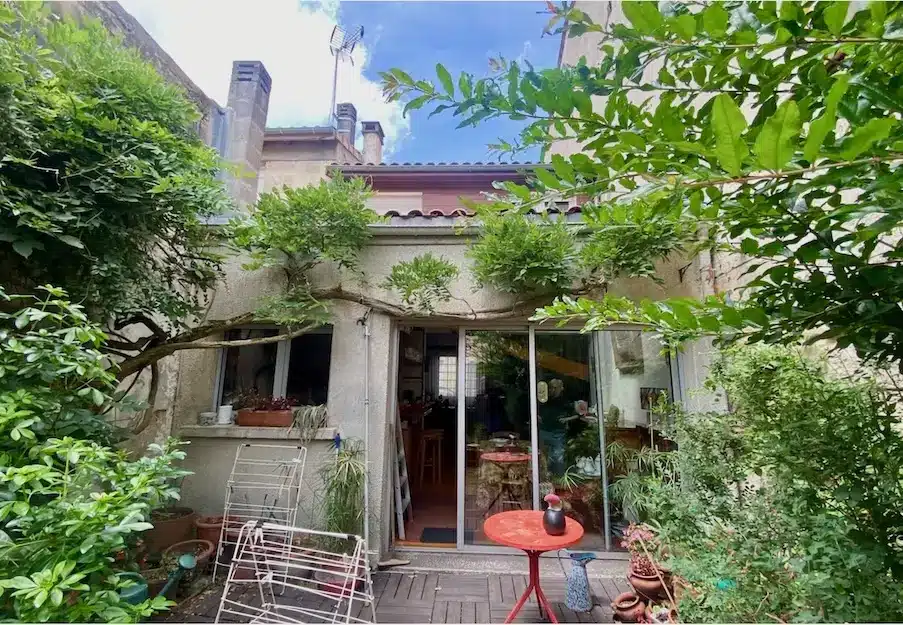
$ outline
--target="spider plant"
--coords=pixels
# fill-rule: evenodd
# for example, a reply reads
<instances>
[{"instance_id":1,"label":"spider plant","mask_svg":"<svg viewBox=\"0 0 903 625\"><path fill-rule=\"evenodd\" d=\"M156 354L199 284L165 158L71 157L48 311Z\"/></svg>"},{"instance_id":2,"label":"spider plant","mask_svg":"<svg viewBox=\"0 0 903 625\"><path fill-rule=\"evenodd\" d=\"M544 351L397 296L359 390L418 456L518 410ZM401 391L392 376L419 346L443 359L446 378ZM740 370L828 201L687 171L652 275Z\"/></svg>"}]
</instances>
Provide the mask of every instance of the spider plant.
<instances>
[{"instance_id":1,"label":"spider plant","mask_svg":"<svg viewBox=\"0 0 903 625\"><path fill-rule=\"evenodd\" d=\"M321 473L324 488L323 509L325 527L327 531L361 535L365 511L363 505L363 493L366 469L363 459L363 445L361 441L353 439L346 439L341 441L335 455L334 461L323 466Z\"/></svg>"}]
</instances>

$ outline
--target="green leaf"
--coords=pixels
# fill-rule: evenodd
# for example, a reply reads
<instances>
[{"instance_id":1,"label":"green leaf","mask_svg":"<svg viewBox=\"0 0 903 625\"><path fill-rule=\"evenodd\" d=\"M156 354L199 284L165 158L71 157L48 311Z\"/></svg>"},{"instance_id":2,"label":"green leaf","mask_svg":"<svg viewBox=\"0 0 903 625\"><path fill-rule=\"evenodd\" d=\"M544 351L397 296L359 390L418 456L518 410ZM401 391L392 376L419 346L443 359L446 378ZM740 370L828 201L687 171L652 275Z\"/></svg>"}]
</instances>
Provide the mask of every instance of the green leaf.
<instances>
[{"instance_id":1,"label":"green leaf","mask_svg":"<svg viewBox=\"0 0 903 625\"><path fill-rule=\"evenodd\" d=\"M57 238L61 241L73 247L80 249L84 249L83 243L77 238L73 236L67 235L58 235Z\"/></svg>"},{"instance_id":2,"label":"green leaf","mask_svg":"<svg viewBox=\"0 0 903 625\"><path fill-rule=\"evenodd\" d=\"M747 125L745 118L739 108L728 94L720 94L714 98L711 116L711 126L715 139L715 153L721 166L732 175L738 175L742 170L742 162L749 152L745 142L741 136Z\"/></svg>"},{"instance_id":3,"label":"green leaf","mask_svg":"<svg viewBox=\"0 0 903 625\"><path fill-rule=\"evenodd\" d=\"M102 392L97 389L91 388L91 394L92 400L96 406L101 406L104 402L105 398Z\"/></svg>"},{"instance_id":4,"label":"green leaf","mask_svg":"<svg viewBox=\"0 0 903 625\"><path fill-rule=\"evenodd\" d=\"M28 258L36 247L34 243L35 242L22 240L18 240L13 242L12 246L15 252L23 257Z\"/></svg>"},{"instance_id":5,"label":"green leaf","mask_svg":"<svg viewBox=\"0 0 903 625\"><path fill-rule=\"evenodd\" d=\"M844 73L837 76L825 100L825 110L822 115L810 123L808 135L804 148L804 158L811 163L814 162L826 137L834 128L836 124L836 116L838 104L848 88L851 75Z\"/></svg>"},{"instance_id":6,"label":"green leaf","mask_svg":"<svg viewBox=\"0 0 903 625\"><path fill-rule=\"evenodd\" d=\"M823 15L824 22L831 33L836 36L840 35L846 22L849 5L848 0L835 0L824 10Z\"/></svg>"},{"instance_id":7,"label":"green leaf","mask_svg":"<svg viewBox=\"0 0 903 625\"><path fill-rule=\"evenodd\" d=\"M742 252L746 254L753 255L758 251L759 245L758 240L751 238L746 238L741 241L740 248Z\"/></svg>"},{"instance_id":8,"label":"green leaf","mask_svg":"<svg viewBox=\"0 0 903 625\"><path fill-rule=\"evenodd\" d=\"M716 39L723 37L726 33L729 21L730 15L720 2L716 2L706 8L702 13L703 27L708 34Z\"/></svg>"},{"instance_id":9,"label":"green leaf","mask_svg":"<svg viewBox=\"0 0 903 625\"><path fill-rule=\"evenodd\" d=\"M658 3L654 1L642 0L622 3L621 7L625 15L635 29L644 34L653 34L663 23L663 19L658 9Z\"/></svg>"},{"instance_id":10,"label":"green leaf","mask_svg":"<svg viewBox=\"0 0 903 625\"><path fill-rule=\"evenodd\" d=\"M536 177L546 188L557 189L561 188L561 182L549 171L542 167L538 167L533 172Z\"/></svg>"},{"instance_id":11,"label":"green leaf","mask_svg":"<svg viewBox=\"0 0 903 625\"><path fill-rule=\"evenodd\" d=\"M797 103L791 99L781 105L774 114L765 123L757 138L754 148L759 162L764 168L775 171L779 170L789 162L795 150L795 143L800 131L800 115Z\"/></svg>"},{"instance_id":12,"label":"green leaf","mask_svg":"<svg viewBox=\"0 0 903 625\"><path fill-rule=\"evenodd\" d=\"M875 143L887 138L891 130L897 123L895 119L891 118L871 119L866 125L861 127L853 133L853 135L843 143L843 149L842 154L843 158L850 160L855 158L866 151Z\"/></svg>"},{"instance_id":13,"label":"green leaf","mask_svg":"<svg viewBox=\"0 0 903 625\"><path fill-rule=\"evenodd\" d=\"M436 72L439 80L446 92L450 97L454 97L455 90L452 78L450 72L440 63L436 63Z\"/></svg>"},{"instance_id":14,"label":"green leaf","mask_svg":"<svg viewBox=\"0 0 903 625\"><path fill-rule=\"evenodd\" d=\"M693 39L696 33L696 21L694 16L690 14L684 14L670 20L670 24L675 33L679 35L683 39L688 41Z\"/></svg>"},{"instance_id":15,"label":"green leaf","mask_svg":"<svg viewBox=\"0 0 903 625\"><path fill-rule=\"evenodd\" d=\"M886 0L872 0L869 4L869 8L874 27L875 26L883 26L886 16L887 8L887 4Z\"/></svg>"}]
</instances>

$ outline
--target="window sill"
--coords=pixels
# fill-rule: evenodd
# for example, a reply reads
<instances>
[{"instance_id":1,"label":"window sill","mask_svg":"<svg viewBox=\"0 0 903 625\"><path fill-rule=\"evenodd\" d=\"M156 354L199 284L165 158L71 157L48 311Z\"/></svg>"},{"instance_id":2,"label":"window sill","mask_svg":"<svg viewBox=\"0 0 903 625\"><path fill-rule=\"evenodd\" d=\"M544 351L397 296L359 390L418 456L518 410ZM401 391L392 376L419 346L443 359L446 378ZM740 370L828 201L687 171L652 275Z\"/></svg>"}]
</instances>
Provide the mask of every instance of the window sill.
<instances>
[{"instance_id":1,"label":"window sill","mask_svg":"<svg viewBox=\"0 0 903 625\"><path fill-rule=\"evenodd\" d=\"M192 425L179 428L178 436L184 438L215 438L238 439L261 439L298 441L300 437L299 430L295 428L273 427L247 427L230 425L226 426L218 425L208 426ZM337 428L325 427L317 430L311 440L332 441L337 432Z\"/></svg>"}]
</instances>

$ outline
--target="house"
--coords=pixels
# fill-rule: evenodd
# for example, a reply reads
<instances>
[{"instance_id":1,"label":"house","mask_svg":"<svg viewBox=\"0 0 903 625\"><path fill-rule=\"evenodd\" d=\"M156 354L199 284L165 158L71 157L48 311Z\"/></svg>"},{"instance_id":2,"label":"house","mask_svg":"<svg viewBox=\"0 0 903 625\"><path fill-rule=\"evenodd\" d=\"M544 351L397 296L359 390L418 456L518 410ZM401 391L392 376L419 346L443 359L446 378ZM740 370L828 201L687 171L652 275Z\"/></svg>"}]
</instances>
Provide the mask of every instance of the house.
<instances>
[{"instance_id":1,"label":"house","mask_svg":"<svg viewBox=\"0 0 903 625\"><path fill-rule=\"evenodd\" d=\"M308 444L307 472L301 505L301 524L319 526L316 469L331 458L334 436L363 440L369 454L369 548L382 554L396 548L442 547L465 550L493 549L481 532L483 517L501 509L537 507L547 490L556 488L588 529L582 547L604 551L617 549L615 535L627 512L609 498L604 450L614 442L626 448L652 443L656 436L650 408L660 395L689 400L705 376L705 345L672 359L664 355L655 338L627 326L582 335L577 327L553 328L529 322L534 309L520 305L513 296L478 286L469 273L467 212L460 198L479 199L498 180L522 181L537 164L431 163L382 163L383 131L378 121L359 122L352 102L337 105L335 125L294 128L266 127L271 79L260 61L235 61L227 101L222 154L245 169L245 175L229 180L241 210L252 204L258 193L283 185L302 186L328 175L366 176L375 192L370 206L387 219L371 226L373 237L360 259L368 277L357 298L335 300L330 325L281 343L180 352L166 360L167 383L154 408L157 417L147 436L176 435L191 442L185 467L195 472L182 483L183 502L203 514L222 514L224 488L239 443L292 445L300 436L295 429L198 425L199 413L212 410L247 388L313 405L326 405L327 421ZM450 289L454 298L429 315L406 315L397 295L380 286L395 263L429 252L462 268ZM212 295L208 319L223 319L254 310L265 297L279 292L282 282L277 272L241 270L241 258L230 259L224 281ZM626 279L610 285L613 293L639 298L699 294L709 288L710 260L695 258L661 264L662 286ZM396 423L400 423L412 493L413 519L396 509ZM223 339L250 338L278 334L277 326L255 324L228 331ZM316 270L316 287L335 288L342 283L337 271ZM550 206L564 219L575 220L578 205ZM572 40L563 41L562 63L573 57ZM473 311L495 311L475 321Z\"/></svg>"}]
</instances>

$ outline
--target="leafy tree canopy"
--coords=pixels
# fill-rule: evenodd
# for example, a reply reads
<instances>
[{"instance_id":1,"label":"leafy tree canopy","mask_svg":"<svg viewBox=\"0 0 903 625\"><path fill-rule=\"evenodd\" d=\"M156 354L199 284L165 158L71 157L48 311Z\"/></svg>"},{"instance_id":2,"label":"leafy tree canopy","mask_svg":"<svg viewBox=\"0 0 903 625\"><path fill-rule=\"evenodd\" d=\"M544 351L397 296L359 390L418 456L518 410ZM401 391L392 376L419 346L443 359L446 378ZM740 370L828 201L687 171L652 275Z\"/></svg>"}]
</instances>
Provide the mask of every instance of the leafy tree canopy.
<instances>
[{"instance_id":1,"label":"leafy tree canopy","mask_svg":"<svg viewBox=\"0 0 903 625\"><path fill-rule=\"evenodd\" d=\"M181 327L199 312L203 291L216 283L220 260L210 247L218 241L219 233L203 224L204 219L228 209L228 197L218 177L218 156L196 136L198 113L179 88L167 83L155 69L96 22L81 26L54 18L38 3L5 3L0 6L0 104L4 112L0 127L0 282L15 292L32 292L37 285L50 283L65 288L73 299L82 303L89 317L120 327L143 319Z\"/></svg>"},{"instance_id":2,"label":"leafy tree canopy","mask_svg":"<svg viewBox=\"0 0 903 625\"><path fill-rule=\"evenodd\" d=\"M626 24L598 24L574 4L551 5L548 31L578 37L589 32L601 37L599 62L544 70L499 58L492 76L478 79L466 72L455 79L439 64L436 82L419 80L398 69L382 75L389 98L408 98L407 110L433 105L434 111L460 117L462 127L500 116L529 122L517 137L493 146L503 154L538 147L551 152L562 138L577 141L583 151L569 156L551 155L551 171L538 170L535 190L507 183L512 199L495 207L522 213L554 197L579 197L596 210L619 216L609 224L628 242L599 245L600 265L651 274L649 266L637 267L638 241L657 242L664 254L679 248L691 223L700 228L701 245L748 260L740 301L720 297L635 303L609 295L599 300L562 299L539 313L538 318L587 318L592 327L622 320L652 324L670 343L710 332L774 342L831 337L839 347L853 346L863 358L900 362L903 357L903 280L898 243L903 151L901 71L903 43L898 34L903 12L900 2L789 2L622 3Z\"/></svg>"}]
</instances>

